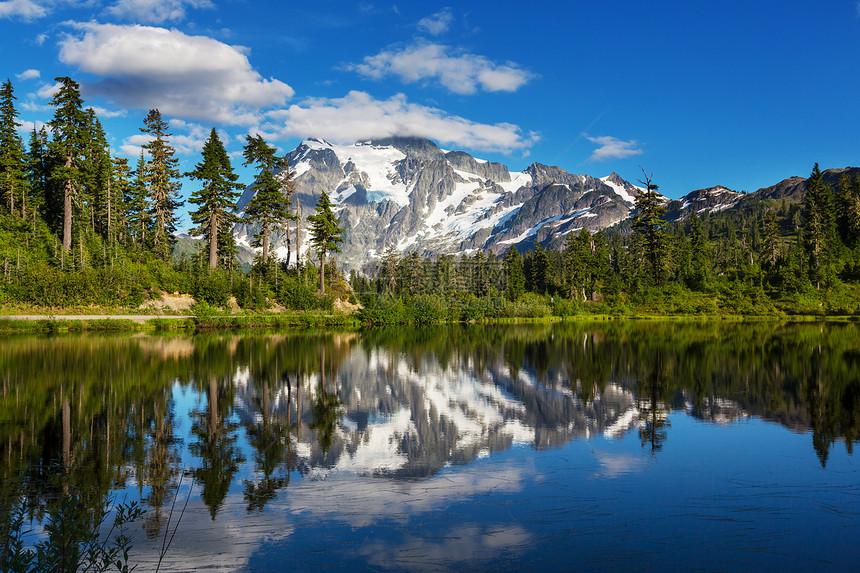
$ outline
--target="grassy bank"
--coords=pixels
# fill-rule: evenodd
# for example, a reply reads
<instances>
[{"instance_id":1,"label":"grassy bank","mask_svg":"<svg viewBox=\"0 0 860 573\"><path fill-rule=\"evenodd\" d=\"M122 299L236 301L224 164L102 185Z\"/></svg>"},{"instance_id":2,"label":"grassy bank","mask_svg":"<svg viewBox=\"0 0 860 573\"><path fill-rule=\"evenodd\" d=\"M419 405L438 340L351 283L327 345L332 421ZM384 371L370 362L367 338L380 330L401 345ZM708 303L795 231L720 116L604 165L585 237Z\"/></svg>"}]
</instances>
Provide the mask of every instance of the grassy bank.
<instances>
[{"instance_id":1,"label":"grassy bank","mask_svg":"<svg viewBox=\"0 0 860 573\"><path fill-rule=\"evenodd\" d=\"M297 313L280 313L192 316L168 316L144 320L120 319L107 317L96 319L76 319L59 316L38 320L0 319L0 333L25 333L92 332L181 331L192 332L210 330L229 330L287 328L357 328L361 325L355 317L342 314L333 314L295 312Z\"/></svg>"}]
</instances>

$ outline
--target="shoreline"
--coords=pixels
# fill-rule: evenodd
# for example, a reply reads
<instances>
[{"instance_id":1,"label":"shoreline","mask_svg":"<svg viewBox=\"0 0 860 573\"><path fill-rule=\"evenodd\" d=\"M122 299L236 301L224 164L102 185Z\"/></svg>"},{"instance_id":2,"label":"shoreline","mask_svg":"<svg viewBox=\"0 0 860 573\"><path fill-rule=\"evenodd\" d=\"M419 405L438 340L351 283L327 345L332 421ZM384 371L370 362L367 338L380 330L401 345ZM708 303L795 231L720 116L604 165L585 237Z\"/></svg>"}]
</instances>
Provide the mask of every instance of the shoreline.
<instances>
[{"instance_id":1,"label":"shoreline","mask_svg":"<svg viewBox=\"0 0 860 573\"><path fill-rule=\"evenodd\" d=\"M652 315L645 314L617 315L584 314L567 316L485 318L460 322L443 321L424 324L415 323L399 324L372 324L363 322L354 314L321 314L297 312L293 313L273 312L253 314L195 315L107 314L36 314L0 315L0 335L23 333L174 331L234 330L246 329L281 328L297 329L316 328L360 329L364 328L402 326L437 326L459 324L502 325L529 324L543 324L561 322L601 322L633 320L638 321L701 322L860 322L860 316L848 315Z\"/></svg>"}]
</instances>

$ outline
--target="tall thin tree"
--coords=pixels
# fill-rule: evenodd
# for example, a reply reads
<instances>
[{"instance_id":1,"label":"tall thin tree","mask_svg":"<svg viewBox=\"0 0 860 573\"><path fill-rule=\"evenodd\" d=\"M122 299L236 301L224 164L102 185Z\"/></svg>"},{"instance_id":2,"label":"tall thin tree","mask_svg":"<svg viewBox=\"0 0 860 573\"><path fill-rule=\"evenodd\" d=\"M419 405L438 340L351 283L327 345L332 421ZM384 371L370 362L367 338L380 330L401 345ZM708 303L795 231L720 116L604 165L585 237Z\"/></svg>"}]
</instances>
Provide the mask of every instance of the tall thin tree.
<instances>
[{"instance_id":1,"label":"tall thin tree","mask_svg":"<svg viewBox=\"0 0 860 573\"><path fill-rule=\"evenodd\" d=\"M320 258L320 293L325 296L325 286L324 277L326 253L330 251L335 252L340 252L338 245L343 240L341 236L343 230L338 225L337 219L332 210L332 203L324 190L316 205L316 213L307 217L310 225L311 241Z\"/></svg>"},{"instance_id":2,"label":"tall thin tree","mask_svg":"<svg viewBox=\"0 0 860 573\"><path fill-rule=\"evenodd\" d=\"M242 184L236 182L239 177L234 172L226 151L214 127L202 150L202 161L196 165L194 170L184 175L201 182L202 187L191 195L188 202L198 206L198 209L190 213L192 222L198 226L191 231L191 235L207 237L209 251L208 264L210 269L216 268L218 261L219 229L225 228L239 219L233 212Z\"/></svg>"},{"instance_id":3,"label":"tall thin tree","mask_svg":"<svg viewBox=\"0 0 860 573\"><path fill-rule=\"evenodd\" d=\"M48 148L55 161L51 174L51 179L62 187L62 250L67 253L71 251L72 235L73 204L82 179L82 161L86 148L85 131L86 117L78 83L68 77L59 77L54 79L61 84L51 103L55 108L54 116L49 124L53 134L53 140Z\"/></svg>"},{"instance_id":4,"label":"tall thin tree","mask_svg":"<svg viewBox=\"0 0 860 573\"><path fill-rule=\"evenodd\" d=\"M151 109L144 121L144 126L141 131L150 135L153 140L141 146L149 155L143 178L147 188L150 214L153 220L152 246L156 254L163 259L169 258L174 242L173 233L176 228L176 210L184 203L179 200L178 192L180 187L178 166L178 160L175 156L175 149L167 142L171 134L167 132L168 124L162 117L159 109Z\"/></svg>"}]
</instances>

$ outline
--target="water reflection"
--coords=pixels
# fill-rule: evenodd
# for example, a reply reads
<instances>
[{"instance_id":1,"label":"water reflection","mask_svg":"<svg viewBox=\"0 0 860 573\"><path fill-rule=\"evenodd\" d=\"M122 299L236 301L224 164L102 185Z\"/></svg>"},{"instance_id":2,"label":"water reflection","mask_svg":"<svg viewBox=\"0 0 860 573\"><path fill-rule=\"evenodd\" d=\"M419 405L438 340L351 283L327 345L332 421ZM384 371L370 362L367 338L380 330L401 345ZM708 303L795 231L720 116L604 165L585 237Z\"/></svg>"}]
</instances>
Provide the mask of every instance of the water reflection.
<instances>
[{"instance_id":1,"label":"water reflection","mask_svg":"<svg viewBox=\"0 0 860 573\"><path fill-rule=\"evenodd\" d=\"M271 505L359 527L451 506L479 494L521 491L528 470L517 467L490 476L469 474L469 465L519 446L539 451L594 437L617 440L636 435L646 458L630 453L595 451L593 474L608 479L642 472L673 438L673 413L683 413L702 422L725 425L756 418L774 421L794 431L808 432L822 468L838 440L851 453L860 428L860 358L856 324L705 324L611 323L526 326L377 330L364 333L206 334L193 337L104 337L8 338L0 346L0 410L1 526L21 507L34 522L44 522L73 491L84 515L106 505L113 492L133 493L147 505L143 531L154 542L163 534L174 498L185 495L193 479L195 493L183 530L211 540L215 550L230 526L232 536L275 539L301 537L301 519L285 520L269 511ZM399 554L462 553L461 540L479 537L481 545L469 554L492 556L502 547L524 547L535 533L512 524L494 529L482 522L462 521L442 544L404 537L385 547L361 544L361 552L395 563ZM235 521L241 513L255 516L253 521ZM353 477L384 478L367 482Z\"/></svg>"}]
</instances>

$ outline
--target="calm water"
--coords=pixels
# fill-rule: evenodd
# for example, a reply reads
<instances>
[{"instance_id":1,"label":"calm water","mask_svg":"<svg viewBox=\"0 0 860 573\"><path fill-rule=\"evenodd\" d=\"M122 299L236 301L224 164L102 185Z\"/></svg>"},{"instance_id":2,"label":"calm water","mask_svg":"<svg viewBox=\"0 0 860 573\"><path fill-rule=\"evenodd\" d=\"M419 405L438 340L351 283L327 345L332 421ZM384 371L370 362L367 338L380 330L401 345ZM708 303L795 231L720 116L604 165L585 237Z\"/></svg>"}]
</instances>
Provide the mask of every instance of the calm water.
<instances>
[{"instance_id":1,"label":"calm water","mask_svg":"<svg viewBox=\"0 0 860 573\"><path fill-rule=\"evenodd\" d=\"M593 324L382 330L360 333L20 338L0 339L0 526L23 506L32 543L65 496L89 511L111 501L141 500L148 513L135 526L132 559L142 571L154 570L167 528L177 531L162 565L162 571L298 571L318 568L364 570L729 570L854 571L860 568L860 465L851 453L860 429L860 328L852 324L696 324L616 322Z\"/></svg>"}]
</instances>

